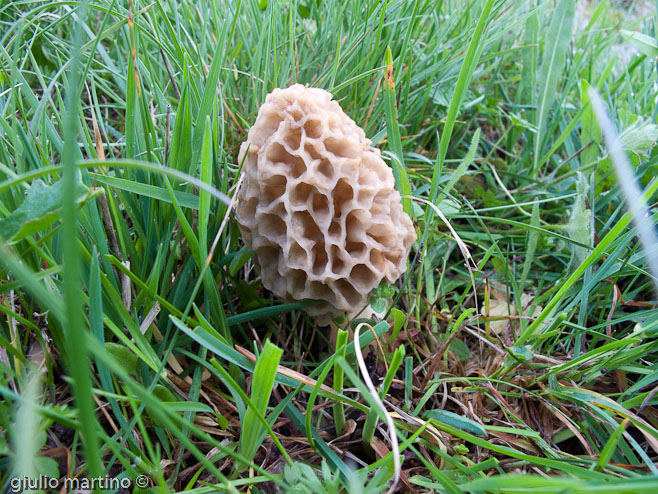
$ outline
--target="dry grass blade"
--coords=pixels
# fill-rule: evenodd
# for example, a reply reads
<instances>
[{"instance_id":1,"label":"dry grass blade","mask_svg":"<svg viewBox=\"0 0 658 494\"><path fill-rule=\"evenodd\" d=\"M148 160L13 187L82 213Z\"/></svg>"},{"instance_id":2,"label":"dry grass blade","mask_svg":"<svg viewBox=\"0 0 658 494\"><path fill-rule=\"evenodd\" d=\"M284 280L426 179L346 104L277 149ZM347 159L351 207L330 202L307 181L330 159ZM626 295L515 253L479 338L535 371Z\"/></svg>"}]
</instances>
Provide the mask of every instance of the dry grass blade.
<instances>
[{"instance_id":1,"label":"dry grass blade","mask_svg":"<svg viewBox=\"0 0 658 494\"><path fill-rule=\"evenodd\" d=\"M317 386L317 381L289 368L279 365L277 366L277 372L293 379L303 384L313 387ZM238 345L234 348L254 363L258 360L253 353ZM319 387L325 392L337 395L338 393L329 386L323 384Z\"/></svg>"},{"instance_id":2,"label":"dry grass blade","mask_svg":"<svg viewBox=\"0 0 658 494\"><path fill-rule=\"evenodd\" d=\"M475 263L466 243L461 238L457 233L449 221L437 206L433 203L425 199L413 196L408 196L409 198L427 205L431 207L434 211L441 219L451 232L458 246L463 257L470 276L474 298L476 313L479 314L478 301L474 276L473 272L478 270L477 264Z\"/></svg>"},{"instance_id":3,"label":"dry grass blade","mask_svg":"<svg viewBox=\"0 0 658 494\"><path fill-rule=\"evenodd\" d=\"M355 328L354 333L355 353L362 377L373 399L381 409L385 416L388 428L388 432L393 454L394 468L394 480L388 491L389 494L394 493L400 478L401 466L398 440L392 418L379 396L370 376L361 351L361 347L359 339L361 327L368 327L372 330L369 324L365 323L361 323Z\"/></svg>"},{"instance_id":4,"label":"dry grass blade","mask_svg":"<svg viewBox=\"0 0 658 494\"><path fill-rule=\"evenodd\" d=\"M244 173L242 173L239 178L235 187L234 193L229 203L223 220L215 236L208 255L205 263L207 267L210 263L214 254L216 247L230 217L230 214L234 207L237 201L237 195L241 186L244 177Z\"/></svg>"}]
</instances>

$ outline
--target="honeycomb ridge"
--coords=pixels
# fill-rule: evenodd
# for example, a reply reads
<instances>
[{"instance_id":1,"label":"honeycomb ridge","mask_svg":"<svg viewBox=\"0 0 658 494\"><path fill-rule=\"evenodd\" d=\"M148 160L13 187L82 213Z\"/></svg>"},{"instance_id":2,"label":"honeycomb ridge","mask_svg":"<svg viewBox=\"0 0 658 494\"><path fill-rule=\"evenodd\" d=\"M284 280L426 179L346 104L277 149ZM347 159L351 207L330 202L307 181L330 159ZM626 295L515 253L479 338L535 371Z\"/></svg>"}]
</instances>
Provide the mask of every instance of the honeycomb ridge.
<instances>
[{"instance_id":1,"label":"honeycomb ridge","mask_svg":"<svg viewBox=\"0 0 658 494\"><path fill-rule=\"evenodd\" d=\"M385 277L392 284L406 269L406 259L416 236L411 219L403 210L391 171L360 127L342 111L340 106L327 91L298 84L284 89L275 89L260 108L256 120L240 150L238 162L244 162L244 182L238 194L236 217L246 245L255 251L254 261L261 274L263 285L279 297L289 301L320 300L325 302L307 308L307 312L325 324L336 315L357 313L368 304L371 293Z\"/></svg>"}]
</instances>

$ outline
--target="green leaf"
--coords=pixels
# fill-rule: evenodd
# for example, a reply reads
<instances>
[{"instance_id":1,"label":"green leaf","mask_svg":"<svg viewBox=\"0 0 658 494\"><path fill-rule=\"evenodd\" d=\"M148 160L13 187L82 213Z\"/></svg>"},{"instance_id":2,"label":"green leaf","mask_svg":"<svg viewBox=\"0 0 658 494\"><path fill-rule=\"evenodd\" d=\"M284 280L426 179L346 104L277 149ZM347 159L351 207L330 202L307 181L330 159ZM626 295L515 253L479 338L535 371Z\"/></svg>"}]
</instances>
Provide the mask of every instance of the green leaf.
<instances>
[{"instance_id":1,"label":"green leaf","mask_svg":"<svg viewBox=\"0 0 658 494\"><path fill-rule=\"evenodd\" d=\"M451 199L443 199L437 204L437 208L446 216L448 217L456 215L460 213L460 206Z\"/></svg>"},{"instance_id":2,"label":"green leaf","mask_svg":"<svg viewBox=\"0 0 658 494\"><path fill-rule=\"evenodd\" d=\"M62 202L62 183L60 180L51 186L38 179L31 186L23 203L6 217L0 221L0 234L5 240L15 242L48 227L57 220ZM76 187L76 200L79 205L88 189L79 182Z\"/></svg>"},{"instance_id":3,"label":"green leaf","mask_svg":"<svg viewBox=\"0 0 658 494\"><path fill-rule=\"evenodd\" d=\"M617 448L622 435L630 421L630 419L626 418L616 428L609 438L601 452L596 464L596 470L603 470L611 459Z\"/></svg>"},{"instance_id":4,"label":"green leaf","mask_svg":"<svg viewBox=\"0 0 658 494\"><path fill-rule=\"evenodd\" d=\"M4 436L0 436L0 455L4 456L8 456L10 454L10 450L9 446L7 442L7 438Z\"/></svg>"},{"instance_id":5,"label":"green leaf","mask_svg":"<svg viewBox=\"0 0 658 494\"><path fill-rule=\"evenodd\" d=\"M218 93L220 86L218 82L223 59L221 54L222 44L218 43L216 50L214 54L205 85L201 103L196 116L196 125L192 139L193 165L198 162L198 155L200 150L205 151L205 141L209 138L204 135L208 132L212 132L212 112L218 102ZM209 144L212 145L212 138Z\"/></svg>"},{"instance_id":6,"label":"green leaf","mask_svg":"<svg viewBox=\"0 0 658 494\"><path fill-rule=\"evenodd\" d=\"M177 396L167 387L160 384L156 384L152 392L152 395L162 402L173 402L177 401Z\"/></svg>"},{"instance_id":7,"label":"green leaf","mask_svg":"<svg viewBox=\"0 0 658 494\"><path fill-rule=\"evenodd\" d=\"M524 429L516 427L498 426L490 425L486 425L484 430L495 432L503 432L509 434L532 438L540 440L542 435L537 431L530 429Z\"/></svg>"},{"instance_id":8,"label":"green leaf","mask_svg":"<svg viewBox=\"0 0 658 494\"><path fill-rule=\"evenodd\" d=\"M46 477L53 478L60 478L59 465L57 461L52 458L44 456L37 456L35 459L35 465L36 471L42 474Z\"/></svg>"},{"instance_id":9,"label":"green leaf","mask_svg":"<svg viewBox=\"0 0 658 494\"><path fill-rule=\"evenodd\" d=\"M512 346L508 348L509 353L516 357L518 359L524 361L528 361L534 358L534 353L533 355L532 348L528 345L518 345L516 346Z\"/></svg>"},{"instance_id":10,"label":"green leaf","mask_svg":"<svg viewBox=\"0 0 658 494\"><path fill-rule=\"evenodd\" d=\"M537 94L536 87L537 70L539 38L540 32L539 26L538 9L531 10L525 23L524 42L525 49L523 50L521 59L522 63L521 79L520 84L520 96L521 102L527 105L529 114L526 118L531 118L534 114Z\"/></svg>"},{"instance_id":11,"label":"green leaf","mask_svg":"<svg viewBox=\"0 0 658 494\"><path fill-rule=\"evenodd\" d=\"M450 102L446 93L444 89L443 90L440 86L433 90L432 99L433 103L438 106L447 107L449 106Z\"/></svg>"},{"instance_id":12,"label":"green leaf","mask_svg":"<svg viewBox=\"0 0 658 494\"><path fill-rule=\"evenodd\" d=\"M266 430L254 412L254 407L261 416L266 416L267 407L273 387L278 365L283 351L268 340L264 345L263 350L256 363L252 382L251 397L252 406L247 408L242 424L242 430L240 438L240 453L250 460L254 457L264 437Z\"/></svg>"},{"instance_id":13,"label":"green leaf","mask_svg":"<svg viewBox=\"0 0 658 494\"><path fill-rule=\"evenodd\" d=\"M407 319L407 315L399 309L395 307L393 307L390 312L394 322L393 329L390 337L387 343L389 344L396 339L399 333Z\"/></svg>"},{"instance_id":14,"label":"green leaf","mask_svg":"<svg viewBox=\"0 0 658 494\"><path fill-rule=\"evenodd\" d=\"M467 154L461 162L440 194L438 195L439 207L443 213L447 215L452 213L442 208L446 207L453 209L455 214L459 212L459 209L450 201L446 203L442 198L449 193L452 188L464 174L473 161L479 144L480 134L480 129L477 128L472 138Z\"/></svg>"},{"instance_id":15,"label":"green leaf","mask_svg":"<svg viewBox=\"0 0 658 494\"><path fill-rule=\"evenodd\" d=\"M242 324L254 320L261 319L275 316L284 313L318 304L320 301L306 301L302 302L293 302L285 304L274 305L257 309L227 317L227 323L229 326L238 324Z\"/></svg>"},{"instance_id":16,"label":"green leaf","mask_svg":"<svg viewBox=\"0 0 658 494\"><path fill-rule=\"evenodd\" d=\"M525 285L530 268L535 259L534 256L540 235L538 229L540 225L540 220L539 205L536 201L533 205L531 216L531 224L535 229L528 230L527 237L527 249L522 272L521 279L519 286L520 291L522 292Z\"/></svg>"},{"instance_id":17,"label":"green leaf","mask_svg":"<svg viewBox=\"0 0 658 494\"><path fill-rule=\"evenodd\" d=\"M554 477L546 479L536 475L520 475L508 474L506 475L497 475L492 478L480 478L474 481L469 482L461 486L467 492L529 492L534 489L544 493L573 492L573 487L580 487L583 482L577 479L555 478Z\"/></svg>"},{"instance_id":18,"label":"green leaf","mask_svg":"<svg viewBox=\"0 0 658 494\"><path fill-rule=\"evenodd\" d=\"M211 198L210 194L204 190L199 190L199 220L198 224L199 236L199 243L202 260L206 261L208 250L208 226L210 214ZM201 180L209 185L212 185L213 145L212 132L212 125L209 118L206 118L201 149Z\"/></svg>"},{"instance_id":19,"label":"green leaf","mask_svg":"<svg viewBox=\"0 0 658 494\"><path fill-rule=\"evenodd\" d=\"M386 310L387 306L387 300L380 298L376 297L372 297L370 303L370 305L372 309L375 313L382 313Z\"/></svg>"},{"instance_id":20,"label":"green leaf","mask_svg":"<svg viewBox=\"0 0 658 494\"><path fill-rule=\"evenodd\" d=\"M582 152L580 160L582 165L586 165L593 162L598 158L599 152L598 147L602 140L601 130L596 119L592 108L589 104L589 96L588 92L590 88L589 83L585 80L580 80L581 104L584 109L581 122L581 134L580 138L582 146L587 146L591 141L591 145Z\"/></svg>"},{"instance_id":21,"label":"green leaf","mask_svg":"<svg viewBox=\"0 0 658 494\"><path fill-rule=\"evenodd\" d=\"M488 0L484 6L472 37L465 57L458 78L450 103L443 132L440 139L439 158L439 166L434 168L434 174L432 178L432 185L438 182L438 170L443 164L456 120L457 115L464 97L469 86L476 66L480 57L486 37L485 28L489 20L489 16L494 4L494 0Z\"/></svg>"},{"instance_id":22,"label":"green leaf","mask_svg":"<svg viewBox=\"0 0 658 494\"><path fill-rule=\"evenodd\" d=\"M620 138L623 144L624 148L635 153L649 150L653 148L658 138L658 125L642 117L639 117L621 133Z\"/></svg>"},{"instance_id":23,"label":"green leaf","mask_svg":"<svg viewBox=\"0 0 658 494\"><path fill-rule=\"evenodd\" d=\"M454 353L460 360L464 362L469 360L471 358L471 354L469 349L465 343L461 339L455 338L450 344L448 348L450 352Z\"/></svg>"},{"instance_id":24,"label":"green leaf","mask_svg":"<svg viewBox=\"0 0 658 494\"><path fill-rule=\"evenodd\" d=\"M402 196L407 196L411 195L411 186L407 176L401 140L397 109L395 85L393 73L393 65L391 50L387 45L385 56L385 62L387 66L387 78L385 86L385 99L386 125L389 143L392 151L392 168L397 188ZM412 214L410 199L407 197L402 199L404 211L408 214Z\"/></svg>"},{"instance_id":25,"label":"green leaf","mask_svg":"<svg viewBox=\"0 0 658 494\"><path fill-rule=\"evenodd\" d=\"M653 58L658 57L658 43L655 38L648 35L637 32L626 30L620 30L621 34L640 52L645 55Z\"/></svg>"},{"instance_id":26,"label":"green leaf","mask_svg":"<svg viewBox=\"0 0 658 494\"><path fill-rule=\"evenodd\" d=\"M310 14L310 10L308 6L300 4L298 7L298 12L301 18L305 19L309 18Z\"/></svg>"},{"instance_id":27,"label":"green leaf","mask_svg":"<svg viewBox=\"0 0 658 494\"><path fill-rule=\"evenodd\" d=\"M423 418L428 419L436 420L460 429L479 435L486 436L487 434L486 430L478 423L466 417L444 410L435 409L431 410L427 410L423 415Z\"/></svg>"},{"instance_id":28,"label":"green leaf","mask_svg":"<svg viewBox=\"0 0 658 494\"><path fill-rule=\"evenodd\" d=\"M192 126L190 89L189 84L186 84L183 90L175 118L174 128L171 140L171 145L167 166L194 175L194 163L191 162L192 154Z\"/></svg>"},{"instance_id":29,"label":"green leaf","mask_svg":"<svg viewBox=\"0 0 658 494\"><path fill-rule=\"evenodd\" d=\"M44 430L38 430L38 431L34 436L34 447L35 445L37 450L40 450L45 446L48 439L48 435L46 431Z\"/></svg>"},{"instance_id":30,"label":"green leaf","mask_svg":"<svg viewBox=\"0 0 658 494\"><path fill-rule=\"evenodd\" d=\"M591 211L585 207L585 200L588 188L585 177L579 173L577 185L578 195L572 208L570 218L566 226L566 232L571 239L582 244L591 245ZM588 249L579 245L574 245L572 253L571 263L572 269L582 264L588 254Z\"/></svg>"},{"instance_id":31,"label":"green leaf","mask_svg":"<svg viewBox=\"0 0 658 494\"><path fill-rule=\"evenodd\" d=\"M106 351L119 363L126 372L132 375L137 375L138 371L138 358L131 350L117 343L107 342L105 346Z\"/></svg>"},{"instance_id":32,"label":"green leaf","mask_svg":"<svg viewBox=\"0 0 658 494\"><path fill-rule=\"evenodd\" d=\"M533 173L538 168L548 120L548 115L555 101L560 80L564 68L566 55L568 51L571 38L575 6L573 0L560 0L555 8L550 10L551 20L545 41L539 78L541 85L538 101L537 133L535 143Z\"/></svg>"},{"instance_id":33,"label":"green leaf","mask_svg":"<svg viewBox=\"0 0 658 494\"><path fill-rule=\"evenodd\" d=\"M164 188L115 177L107 176L89 172L89 175L98 182L103 183L112 187L143 196L169 203L173 202L170 193ZM198 210L199 208L199 197L193 194L182 191L173 191L174 196L182 208L183 207Z\"/></svg>"},{"instance_id":34,"label":"green leaf","mask_svg":"<svg viewBox=\"0 0 658 494\"><path fill-rule=\"evenodd\" d=\"M161 402L161 406L162 405L172 411L179 412L184 412L188 411L208 413L215 414L211 407L205 404L197 402L175 401L170 401L168 402Z\"/></svg>"},{"instance_id":35,"label":"green leaf","mask_svg":"<svg viewBox=\"0 0 658 494\"><path fill-rule=\"evenodd\" d=\"M334 423L337 437L338 436L342 435L345 422L344 406L342 402L336 401L333 406ZM336 354L341 357L345 358L345 351L348 338L348 331L340 329L337 331L336 342ZM343 389L344 375L342 369L339 365L334 364L333 387L336 390L341 394Z\"/></svg>"}]
</instances>

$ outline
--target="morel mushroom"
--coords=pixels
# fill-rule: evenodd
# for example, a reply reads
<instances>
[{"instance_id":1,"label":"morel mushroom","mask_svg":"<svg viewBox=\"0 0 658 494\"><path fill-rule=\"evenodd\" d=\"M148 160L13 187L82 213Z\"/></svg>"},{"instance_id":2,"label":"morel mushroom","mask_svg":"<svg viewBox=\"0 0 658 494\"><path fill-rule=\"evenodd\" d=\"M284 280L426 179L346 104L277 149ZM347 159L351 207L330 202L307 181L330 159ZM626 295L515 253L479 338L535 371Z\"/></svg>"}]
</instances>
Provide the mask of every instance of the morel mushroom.
<instances>
[{"instance_id":1,"label":"morel mushroom","mask_svg":"<svg viewBox=\"0 0 658 494\"><path fill-rule=\"evenodd\" d=\"M345 114L327 91L298 84L285 89L275 89L260 108L256 120L240 150L239 160L244 162L244 182L238 196L236 215L246 245L255 251L254 261L260 271L263 284L277 296L289 301L320 300L324 303L307 307L307 312L324 325L334 316L345 314L355 315L368 304L370 295L383 279L393 282L406 270L407 256L416 236L411 219L403 210L391 171L360 127Z\"/></svg>"}]
</instances>

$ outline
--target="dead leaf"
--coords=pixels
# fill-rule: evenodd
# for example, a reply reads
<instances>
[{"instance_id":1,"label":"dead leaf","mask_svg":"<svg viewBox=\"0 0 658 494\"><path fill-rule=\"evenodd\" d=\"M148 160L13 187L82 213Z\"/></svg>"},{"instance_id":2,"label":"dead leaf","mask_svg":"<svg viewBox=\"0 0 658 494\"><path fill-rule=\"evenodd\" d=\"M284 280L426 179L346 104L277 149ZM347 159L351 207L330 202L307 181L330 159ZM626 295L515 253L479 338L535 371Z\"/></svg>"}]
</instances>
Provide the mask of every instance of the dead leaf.
<instances>
[{"instance_id":1,"label":"dead leaf","mask_svg":"<svg viewBox=\"0 0 658 494\"><path fill-rule=\"evenodd\" d=\"M490 320L488 324L491 331L498 335L504 332L510 320L519 318L517 313L516 306L513 299L509 299L504 288L491 283L491 297L489 303L488 311L484 307L481 312L485 317L492 318L497 318L494 320ZM521 296L521 304L524 311L530 306L533 300L533 295L524 292ZM538 304L534 309L531 315L526 316L533 318L539 315L544 308Z\"/></svg>"}]
</instances>

